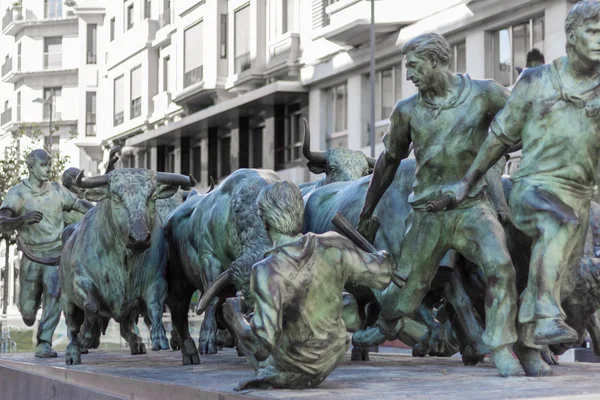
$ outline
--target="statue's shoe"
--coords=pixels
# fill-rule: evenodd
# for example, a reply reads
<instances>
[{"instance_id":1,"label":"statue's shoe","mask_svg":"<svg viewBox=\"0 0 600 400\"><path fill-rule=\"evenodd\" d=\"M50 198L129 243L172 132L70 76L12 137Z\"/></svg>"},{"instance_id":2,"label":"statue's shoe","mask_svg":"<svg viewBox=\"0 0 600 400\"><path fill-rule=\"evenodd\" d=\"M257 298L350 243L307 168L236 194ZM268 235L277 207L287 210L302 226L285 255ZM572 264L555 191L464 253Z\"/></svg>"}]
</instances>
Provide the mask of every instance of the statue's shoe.
<instances>
[{"instance_id":1,"label":"statue's shoe","mask_svg":"<svg viewBox=\"0 0 600 400\"><path fill-rule=\"evenodd\" d=\"M490 354L490 359L492 363L496 368L500 376L504 377L524 375L524 371L521 365L517 359L513 356L510 345L505 345L501 347L493 350L492 350Z\"/></svg>"},{"instance_id":2,"label":"statue's shoe","mask_svg":"<svg viewBox=\"0 0 600 400\"><path fill-rule=\"evenodd\" d=\"M566 343L573 343L577 341L579 337L576 331L566 324L563 319L557 318L544 318L536 320L533 335L533 340L536 345L548 345Z\"/></svg>"},{"instance_id":3,"label":"statue's shoe","mask_svg":"<svg viewBox=\"0 0 600 400\"><path fill-rule=\"evenodd\" d=\"M50 358L57 357L57 353L53 350L49 343L43 342L39 344L38 344L36 348L35 355L36 357L43 358Z\"/></svg>"}]
</instances>

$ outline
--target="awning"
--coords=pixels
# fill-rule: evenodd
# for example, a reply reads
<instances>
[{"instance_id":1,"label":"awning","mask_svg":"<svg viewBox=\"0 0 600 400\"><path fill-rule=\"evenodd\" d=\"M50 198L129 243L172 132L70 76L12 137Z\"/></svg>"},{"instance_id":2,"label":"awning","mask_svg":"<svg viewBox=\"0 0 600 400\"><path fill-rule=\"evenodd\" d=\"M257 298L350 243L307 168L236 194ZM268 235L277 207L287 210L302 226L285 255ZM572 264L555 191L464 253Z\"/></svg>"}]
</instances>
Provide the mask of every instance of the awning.
<instances>
[{"instance_id":1,"label":"awning","mask_svg":"<svg viewBox=\"0 0 600 400\"><path fill-rule=\"evenodd\" d=\"M170 143L177 138L189 136L196 134L201 130L224 125L236 118L255 115L270 106L278 104L288 104L308 100L308 90L300 82L284 81L277 81L194 113L185 117L180 120L157 128L129 138L125 142L125 146L144 147Z\"/></svg>"}]
</instances>

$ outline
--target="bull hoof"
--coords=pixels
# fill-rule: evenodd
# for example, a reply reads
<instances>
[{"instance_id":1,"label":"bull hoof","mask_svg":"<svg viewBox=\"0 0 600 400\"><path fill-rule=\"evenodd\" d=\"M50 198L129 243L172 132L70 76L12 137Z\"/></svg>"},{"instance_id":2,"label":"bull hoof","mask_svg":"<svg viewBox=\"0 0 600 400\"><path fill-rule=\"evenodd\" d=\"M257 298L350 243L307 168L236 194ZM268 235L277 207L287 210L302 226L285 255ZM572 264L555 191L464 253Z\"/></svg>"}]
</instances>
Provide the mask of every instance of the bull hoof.
<instances>
[{"instance_id":1,"label":"bull hoof","mask_svg":"<svg viewBox=\"0 0 600 400\"><path fill-rule=\"evenodd\" d=\"M429 352L429 350L427 346L423 346L421 343L417 343L419 344L414 345L412 351L412 356L415 357L425 357Z\"/></svg>"},{"instance_id":2,"label":"bull hoof","mask_svg":"<svg viewBox=\"0 0 600 400\"><path fill-rule=\"evenodd\" d=\"M162 327L162 323L157 330L152 336L152 347L151 347L153 351L164 350L168 349L169 347L169 343L166 337L166 333L163 326Z\"/></svg>"},{"instance_id":3,"label":"bull hoof","mask_svg":"<svg viewBox=\"0 0 600 400\"><path fill-rule=\"evenodd\" d=\"M81 352L78 346L74 344L69 344L67 347L65 355L65 361L66 365L76 365L81 364Z\"/></svg>"},{"instance_id":4,"label":"bull hoof","mask_svg":"<svg viewBox=\"0 0 600 400\"><path fill-rule=\"evenodd\" d=\"M353 347L353 348L351 352L351 361L370 361L369 353L369 349L367 348L357 347Z\"/></svg>"},{"instance_id":5,"label":"bull hoof","mask_svg":"<svg viewBox=\"0 0 600 400\"><path fill-rule=\"evenodd\" d=\"M196 347L193 339L189 338L184 341L182 348L182 357L183 365L187 365L200 364L200 358Z\"/></svg>"},{"instance_id":6,"label":"bull hoof","mask_svg":"<svg viewBox=\"0 0 600 400\"><path fill-rule=\"evenodd\" d=\"M144 344L139 336L135 336L131 341L129 344L132 356L133 355L142 354L146 354L146 349Z\"/></svg>"},{"instance_id":7,"label":"bull hoof","mask_svg":"<svg viewBox=\"0 0 600 400\"><path fill-rule=\"evenodd\" d=\"M236 347L238 357L245 357L245 355L239 347Z\"/></svg>"},{"instance_id":8,"label":"bull hoof","mask_svg":"<svg viewBox=\"0 0 600 400\"><path fill-rule=\"evenodd\" d=\"M89 350L87 349L81 349L80 352L82 354L88 354L89 352Z\"/></svg>"},{"instance_id":9,"label":"bull hoof","mask_svg":"<svg viewBox=\"0 0 600 400\"><path fill-rule=\"evenodd\" d=\"M481 344L474 345L467 345L463 350L461 354L463 363L466 366L471 366L476 365L484 361L485 355L490 353L489 349L485 346Z\"/></svg>"},{"instance_id":10,"label":"bull hoof","mask_svg":"<svg viewBox=\"0 0 600 400\"><path fill-rule=\"evenodd\" d=\"M170 342L170 346L172 350L181 350L181 346L182 346L181 342L181 338L177 330L172 328Z\"/></svg>"},{"instance_id":11,"label":"bull hoof","mask_svg":"<svg viewBox=\"0 0 600 400\"><path fill-rule=\"evenodd\" d=\"M544 362L545 362L549 365L559 365L558 359L557 359L555 355L549 348L545 348L545 349L541 351L541 356Z\"/></svg>"},{"instance_id":12,"label":"bull hoof","mask_svg":"<svg viewBox=\"0 0 600 400\"><path fill-rule=\"evenodd\" d=\"M543 361L541 351L517 345L515 347L515 352L527 376L537 377L552 376L553 372L549 365Z\"/></svg>"},{"instance_id":13,"label":"bull hoof","mask_svg":"<svg viewBox=\"0 0 600 400\"><path fill-rule=\"evenodd\" d=\"M201 331L199 340L200 344L200 354L217 354L216 331L212 331L208 332Z\"/></svg>"},{"instance_id":14,"label":"bull hoof","mask_svg":"<svg viewBox=\"0 0 600 400\"><path fill-rule=\"evenodd\" d=\"M505 377L523 375L523 369L519 363L519 361L513 357L512 350L511 352L508 345L499 348L491 352L490 357L491 361L496 368L500 376Z\"/></svg>"}]
</instances>

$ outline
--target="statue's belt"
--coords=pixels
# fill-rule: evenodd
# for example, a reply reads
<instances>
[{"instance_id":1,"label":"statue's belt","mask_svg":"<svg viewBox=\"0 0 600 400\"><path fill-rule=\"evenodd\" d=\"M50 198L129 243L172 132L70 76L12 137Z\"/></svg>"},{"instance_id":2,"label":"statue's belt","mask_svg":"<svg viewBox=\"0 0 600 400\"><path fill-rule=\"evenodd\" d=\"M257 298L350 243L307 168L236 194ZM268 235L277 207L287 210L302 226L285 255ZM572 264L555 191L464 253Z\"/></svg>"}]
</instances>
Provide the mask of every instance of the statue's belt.
<instances>
[{"instance_id":1,"label":"statue's belt","mask_svg":"<svg viewBox=\"0 0 600 400\"><path fill-rule=\"evenodd\" d=\"M34 254L27 246L19 235L17 235L17 245L20 251L30 260L37 263L45 265L55 266L59 266L61 256L53 257L39 257Z\"/></svg>"}]
</instances>

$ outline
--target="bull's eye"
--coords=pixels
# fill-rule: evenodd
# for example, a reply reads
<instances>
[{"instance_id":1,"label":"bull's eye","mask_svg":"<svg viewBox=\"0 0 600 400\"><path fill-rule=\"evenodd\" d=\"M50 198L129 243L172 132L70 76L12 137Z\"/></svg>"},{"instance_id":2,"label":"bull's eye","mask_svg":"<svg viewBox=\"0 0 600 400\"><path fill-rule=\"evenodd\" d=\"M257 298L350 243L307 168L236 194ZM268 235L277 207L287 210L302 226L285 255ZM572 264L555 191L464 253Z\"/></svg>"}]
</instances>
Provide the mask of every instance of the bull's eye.
<instances>
[{"instance_id":1,"label":"bull's eye","mask_svg":"<svg viewBox=\"0 0 600 400\"><path fill-rule=\"evenodd\" d=\"M330 168L330 172L334 173L337 172L337 168L335 166L331 166Z\"/></svg>"}]
</instances>

